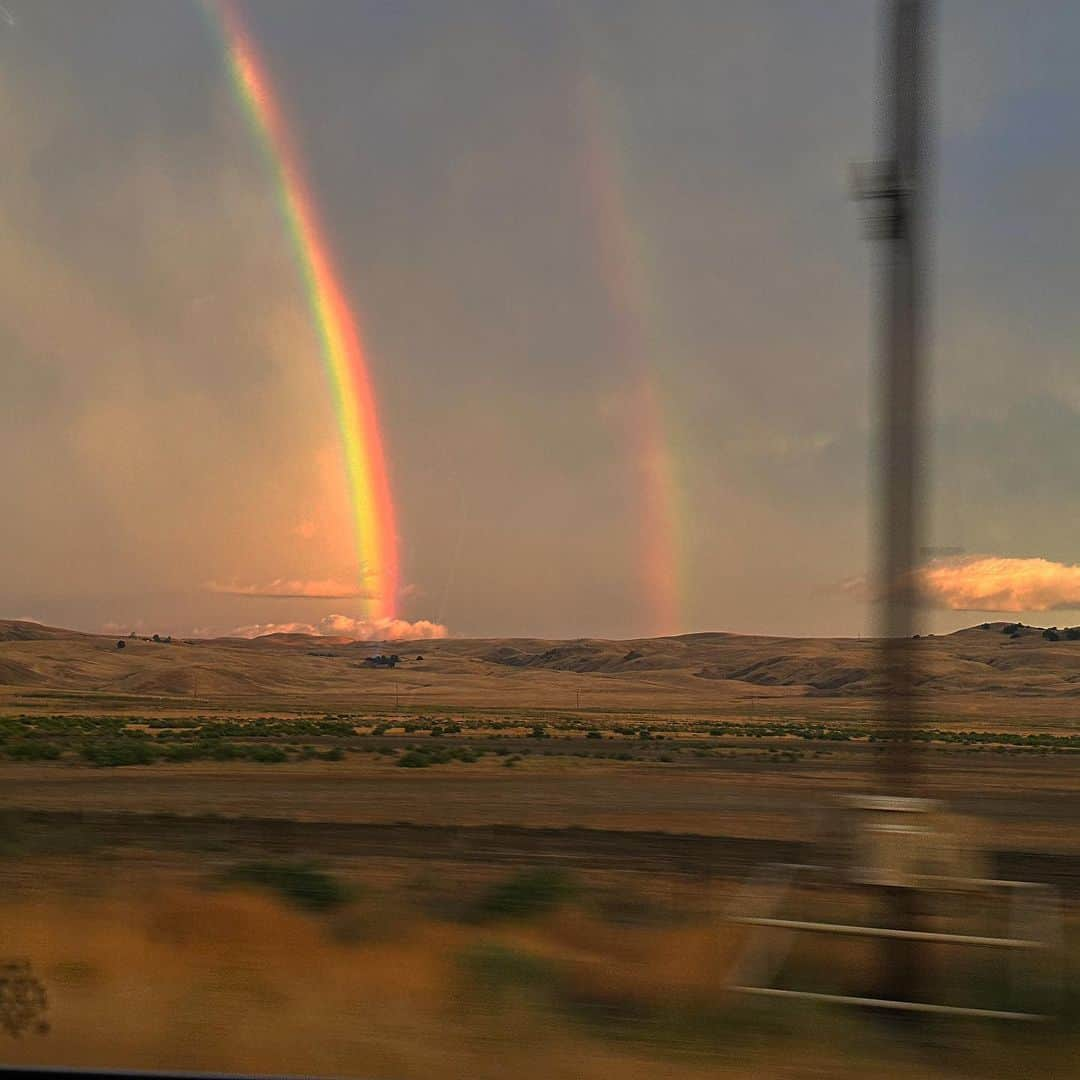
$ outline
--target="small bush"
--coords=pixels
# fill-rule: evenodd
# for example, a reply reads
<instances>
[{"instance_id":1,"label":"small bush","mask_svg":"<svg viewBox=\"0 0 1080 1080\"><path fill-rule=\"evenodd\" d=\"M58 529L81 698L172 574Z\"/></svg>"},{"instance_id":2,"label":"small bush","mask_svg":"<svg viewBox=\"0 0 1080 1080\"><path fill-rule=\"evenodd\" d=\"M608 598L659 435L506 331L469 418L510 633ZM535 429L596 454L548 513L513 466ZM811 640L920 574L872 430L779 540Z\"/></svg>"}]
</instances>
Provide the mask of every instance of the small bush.
<instances>
[{"instance_id":1,"label":"small bush","mask_svg":"<svg viewBox=\"0 0 1080 1080\"><path fill-rule=\"evenodd\" d=\"M269 746L258 746L253 748L248 752L247 757L252 761L260 763L281 763L289 760L288 755L279 747L271 745Z\"/></svg>"},{"instance_id":2,"label":"small bush","mask_svg":"<svg viewBox=\"0 0 1080 1080\"><path fill-rule=\"evenodd\" d=\"M157 749L149 740L130 737L123 737L117 739L89 743L81 749L81 756L88 762L98 767L119 767L132 765L149 764L157 759Z\"/></svg>"},{"instance_id":3,"label":"small bush","mask_svg":"<svg viewBox=\"0 0 1080 1080\"><path fill-rule=\"evenodd\" d=\"M545 997L557 986L557 973L550 961L494 942L479 942L463 951L458 958L459 964L471 983L471 989L496 1002L505 1001L507 995L514 992Z\"/></svg>"},{"instance_id":4,"label":"small bush","mask_svg":"<svg viewBox=\"0 0 1080 1080\"><path fill-rule=\"evenodd\" d=\"M233 744L225 741L215 743L209 755L215 760L222 761L233 760L242 756L241 750Z\"/></svg>"},{"instance_id":5,"label":"small bush","mask_svg":"<svg viewBox=\"0 0 1080 1080\"><path fill-rule=\"evenodd\" d=\"M202 748L196 745L190 744L178 743L174 744L167 744L162 747L162 758L167 761L174 762L188 762L200 759L205 756Z\"/></svg>"},{"instance_id":6,"label":"small bush","mask_svg":"<svg viewBox=\"0 0 1080 1080\"><path fill-rule=\"evenodd\" d=\"M271 891L297 906L309 911L325 911L339 907L351 899L352 893L346 886L331 875L307 863L281 863L251 862L234 867L222 877L226 884L251 885Z\"/></svg>"},{"instance_id":7,"label":"small bush","mask_svg":"<svg viewBox=\"0 0 1080 1080\"><path fill-rule=\"evenodd\" d=\"M29 761L56 760L60 758L62 752L60 747L52 743L38 741L30 739L13 742L7 745L6 750L7 755L14 760Z\"/></svg>"},{"instance_id":8,"label":"small bush","mask_svg":"<svg viewBox=\"0 0 1080 1080\"><path fill-rule=\"evenodd\" d=\"M543 868L522 871L495 885L479 901L473 913L477 921L505 918L524 919L537 916L553 909L570 898L576 890L570 877L563 871Z\"/></svg>"},{"instance_id":9,"label":"small bush","mask_svg":"<svg viewBox=\"0 0 1080 1080\"><path fill-rule=\"evenodd\" d=\"M396 763L398 767L409 768L425 768L430 766L433 762L430 756L424 753L416 750L409 750L400 757Z\"/></svg>"}]
</instances>

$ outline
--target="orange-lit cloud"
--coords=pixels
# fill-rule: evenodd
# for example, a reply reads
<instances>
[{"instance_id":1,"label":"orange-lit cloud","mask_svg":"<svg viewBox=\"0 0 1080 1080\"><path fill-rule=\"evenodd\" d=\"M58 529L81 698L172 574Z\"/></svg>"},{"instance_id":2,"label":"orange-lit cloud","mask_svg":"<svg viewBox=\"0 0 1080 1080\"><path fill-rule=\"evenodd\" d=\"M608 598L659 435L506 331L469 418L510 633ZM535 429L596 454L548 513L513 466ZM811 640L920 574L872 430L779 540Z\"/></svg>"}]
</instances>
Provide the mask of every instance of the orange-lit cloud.
<instances>
[{"instance_id":1,"label":"orange-lit cloud","mask_svg":"<svg viewBox=\"0 0 1080 1080\"><path fill-rule=\"evenodd\" d=\"M1063 564L1040 558L1015 558L977 555L958 559L937 561L921 568L917 575L919 590L925 602L932 606L955 610L1018 613L1080 607L1080 566Z\"/></svg>"},{"instance_id":2,"label":"orange-lit cloud","mask_svg":"<svg viewBox=\"0 0 1080 1080\"><path fill-rule=\"evenodd\" d=\"M913 591L898 585L896 595L914 591L925 606L956 611L1017 613L1080 608L1080 566L1063 564L1036 557L1007 557L984 555L971 555L962 557L933 560L917 570L912 579ZM873 588L865 578L856 578L842 584L840 589L862 599L881 599L881 590Z\"/></svg>"},{"instance_id":3,"label":"orange-lit cloud","mask_svg":"<svg viewBox=\"0 0 1080 1080\"><path fill-rule=\"evenodd\" d=\"M306 599L345 599L370 598L371 592L358 588L355 584L333 579L314 580L284 579L279 578L263 584L221 584L213 581L204 586L210 591L235 596L258 598Z\"/></svg>"},{"instance_id":4,"label":"orange-lit cloud","mask_svg":"<svg viewBox=\"0 0 1080 1080\"><path fill-rule=\"evenodd\" d=\"M289 634L304 634L323 637L339 637L365 641L380 640L393 641L444 638L449 635L446 626L425 620L411 622L400 619L366 619L331 613L315 623L292 622L255 624L236 628L231 635L250 639L278 633Z\"/></svg>"}]
</instances>

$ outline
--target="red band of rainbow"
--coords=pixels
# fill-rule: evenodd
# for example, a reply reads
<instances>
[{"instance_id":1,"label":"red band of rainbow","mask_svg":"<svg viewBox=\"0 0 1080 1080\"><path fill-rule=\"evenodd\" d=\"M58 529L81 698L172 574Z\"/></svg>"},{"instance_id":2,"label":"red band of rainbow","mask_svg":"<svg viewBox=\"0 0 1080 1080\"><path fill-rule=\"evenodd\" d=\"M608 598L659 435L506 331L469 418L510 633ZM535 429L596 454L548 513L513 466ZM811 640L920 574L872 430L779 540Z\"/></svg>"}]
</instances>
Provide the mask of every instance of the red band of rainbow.
<instances>
[{"instance_id":1,"label":"red band of rainbow","mask_svg":"<svg viewBox=\"0 0 1080 1080\"><path fill-rule=\"evenodd\" d=\"M350 308L318 216L317 207L305 181L302 165L260 54L236 4L228 0L205 0L206 8L221 31L232 80L275 177L282 211L293 239L319 341L340 434L355 535L355 544L365 615L373 619L395 618L399 579L398 552L394 510L373 387L356 316Z\"/></svg>"}]
</instances>

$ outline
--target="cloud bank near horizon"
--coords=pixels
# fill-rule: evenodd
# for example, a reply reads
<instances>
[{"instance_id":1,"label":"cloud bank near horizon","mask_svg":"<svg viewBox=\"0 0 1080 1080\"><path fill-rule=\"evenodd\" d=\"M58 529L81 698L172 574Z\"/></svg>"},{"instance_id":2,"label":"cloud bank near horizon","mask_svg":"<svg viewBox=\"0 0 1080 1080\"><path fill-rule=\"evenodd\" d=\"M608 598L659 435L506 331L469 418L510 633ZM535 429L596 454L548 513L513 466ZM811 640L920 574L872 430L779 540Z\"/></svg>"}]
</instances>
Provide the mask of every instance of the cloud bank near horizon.
<instances>
[{"instance_id":1,"label":"cloud bank near horizon","mask_svg":"<svg viewBox=\"0 0 1080 1080\"><path fill-rule=\"evenodd\" d=\"M437 639L448 637L448 629L444 625L426 620L411 621L400 619L373 619L357 618L341 614L332 614L324 617L316 623L294 622L262 623L239 627L231 631L231 636L252 639L273 634L306 634L318 637L342 637L362 641L399 641Z\"/></svg>"},{"instance_id":2,"label":"cloud bank near horizon","mask_svg":"<svg viewBox=\"0 0 1080 1080\"><path fill-rule=\"evenodd\" d=\"M373 598L371 591L359 588L354 584L333 579L311 580L277 578L265 584L245 584L209 582L205 587L208 591L231 596L255 598L308 599L324 599L331 600Z\"/></svg>"},{"instance_id":3,"label":"cloud bank near horizon","mask_svg":"<svg viewBox=\"0 0 1080 1080\"><path fill-rule=\"evenodd\" d=\"M977 554L934 560L916 570L912 580L914 589L923 605L940 610L1000 613L1046 612L1065 609L1080 609L1080 565L1059 563L1039 557L1013 557ZM865 576L842 583L840 590L864 599L882 599L881 590L874 587Z\"/></svg>"},{"instance_id":4,"label":"cloud bank near horizon","mask_svg":"<svg viewBox=\"0 0 1080 1080\"><path fill-rule=\"evenodd\" d=\"M917 575L919 591L928 604L947 610L1014 613L1080 608L1080 566L1055 562L1039 557L1021 558L975 555L962 558L938 561L921 569Z\"/></svg>"}]
</instances>

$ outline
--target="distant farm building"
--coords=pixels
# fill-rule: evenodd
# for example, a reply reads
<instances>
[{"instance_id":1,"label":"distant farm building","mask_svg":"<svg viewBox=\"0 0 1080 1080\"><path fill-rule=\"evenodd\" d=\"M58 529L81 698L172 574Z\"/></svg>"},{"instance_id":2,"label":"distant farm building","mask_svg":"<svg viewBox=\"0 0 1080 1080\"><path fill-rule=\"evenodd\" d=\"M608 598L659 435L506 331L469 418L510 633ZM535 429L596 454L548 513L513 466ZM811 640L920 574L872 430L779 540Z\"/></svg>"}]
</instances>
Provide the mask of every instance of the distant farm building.
<instances>
[{"instance_id":1,"label":"distant farm building","mask_svg":"<svg viewBox=\"0 0 1080 1080\"><path fill-rule=\"evenodd\" d=\"M383 668L394 668L401 659L399 655L395 654L384 655L384 653L364 658L364 666Z\"/></svg>"}]
</instances>

